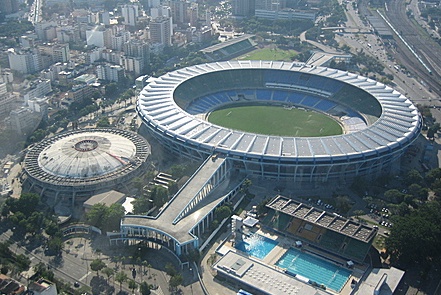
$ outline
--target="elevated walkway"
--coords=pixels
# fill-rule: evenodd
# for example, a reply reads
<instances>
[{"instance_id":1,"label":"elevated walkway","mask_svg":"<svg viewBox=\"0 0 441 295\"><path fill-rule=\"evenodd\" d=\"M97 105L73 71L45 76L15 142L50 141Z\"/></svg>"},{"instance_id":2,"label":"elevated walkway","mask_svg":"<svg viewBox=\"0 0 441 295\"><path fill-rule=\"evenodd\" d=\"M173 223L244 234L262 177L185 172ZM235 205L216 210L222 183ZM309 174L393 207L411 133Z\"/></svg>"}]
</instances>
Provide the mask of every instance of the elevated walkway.
<instances>
[{"instance_id":1,"label":"elevated walkway","mask_svg":"<svg viewBox=\"0 0 441 295\"><path fill-rule=\"evenodd\" d=\"M230 162L221 156L216 158L208 158L171 200L163 210L155 217L128 215L123 218L121 222L122 240L133 239L148 240L152 239L152 232L165 236L175 241L174 247L180 247L187 244L193 243L196 249L198 245L198 239L197 234L204 231L209 225L214 216L214 209L232 198L239 190L241 184L246 177L238 175L230 177L231 171ZM158 238L155 233L153 239L163 239L164 237ZM174 249L177 254L180 255L180 250Z\"/></svg>"}]
</instances>

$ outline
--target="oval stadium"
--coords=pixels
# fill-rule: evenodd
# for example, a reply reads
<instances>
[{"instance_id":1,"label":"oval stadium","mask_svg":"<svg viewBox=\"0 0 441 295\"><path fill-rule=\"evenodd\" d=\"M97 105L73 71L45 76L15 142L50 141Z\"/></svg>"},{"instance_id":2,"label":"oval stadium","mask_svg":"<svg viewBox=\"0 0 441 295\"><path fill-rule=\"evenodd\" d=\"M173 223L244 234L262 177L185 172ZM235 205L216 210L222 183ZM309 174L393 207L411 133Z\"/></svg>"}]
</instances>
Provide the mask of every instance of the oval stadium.
<instances>
[{"instance_id":1,"label":"oval stadium","mask_svg":"<svg viewBox=\"0 0 441 295\"><path fill-rule=\"evenodd\" d=\"M344 181L365 175L379 175L390 171L392 163L397 160L420 133L422 122L419 112L409 99L390 87L368 78L344 71L292 62L256 61L226 61L193 66L177 70L156 78L140 92L137 103L137 112L153 136L169 149L176 153L197 159L220 155L231 161L232 168L256 176L300 182L323 182L331 180ZM228 109L215 120L211 116L223 109ZM261 115L253 116L253 108L260 109ZM332 124L336 126L331 132L325 128ZM277 121L277 126L268 127L272 121Z\"/></svg>"}]
</instances>

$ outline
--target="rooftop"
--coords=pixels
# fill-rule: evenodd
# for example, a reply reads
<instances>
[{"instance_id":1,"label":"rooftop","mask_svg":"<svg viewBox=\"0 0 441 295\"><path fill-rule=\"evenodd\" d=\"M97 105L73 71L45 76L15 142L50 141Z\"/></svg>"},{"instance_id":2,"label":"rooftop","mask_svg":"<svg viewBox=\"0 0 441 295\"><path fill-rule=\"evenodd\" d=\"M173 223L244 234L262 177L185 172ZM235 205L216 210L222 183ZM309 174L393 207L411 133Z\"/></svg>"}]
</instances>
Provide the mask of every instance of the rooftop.
<instances>
[{"instance_id":1,"label":"rooftop","mask_svg":"<svg viewBox=\"0 0 441 295\"><path fill-rule=\"evenodd\" d=\"M265 294L280 294L303 295L324 295L329 293L315 288L293 277L283 273L280 271L235 252L230 251L220 259L214 266L216 270L224 275L232 278L252 287L260 290Z\"/></svg>"},{"instance_id":2,"label":"rooftop","mask_svg":"<svg viewBox=\"0 0 441 295\"><path fill-rule=\"evenodd\" d=\"M364 242L369 242L377 234L377 229L357 222L338 215L332 214L328 212L285 197L279 195L269 202L266 206L276 211L282 212L286 214L318 225Z\"/></svg>"},{"instance_id":3,"label":"rooftop","mask_svg":"<svg viewBox=\"0 0 441 295\"><path fill-rule=\"evenodd\" d=\"M124 199L125 195L126 194L113 190L111 190L106 192L94 195L86 201L85 201L83 205L85 208L89 208L96 204L101 203L107 206L120 202Z\"/></svg>"}]
</instances>

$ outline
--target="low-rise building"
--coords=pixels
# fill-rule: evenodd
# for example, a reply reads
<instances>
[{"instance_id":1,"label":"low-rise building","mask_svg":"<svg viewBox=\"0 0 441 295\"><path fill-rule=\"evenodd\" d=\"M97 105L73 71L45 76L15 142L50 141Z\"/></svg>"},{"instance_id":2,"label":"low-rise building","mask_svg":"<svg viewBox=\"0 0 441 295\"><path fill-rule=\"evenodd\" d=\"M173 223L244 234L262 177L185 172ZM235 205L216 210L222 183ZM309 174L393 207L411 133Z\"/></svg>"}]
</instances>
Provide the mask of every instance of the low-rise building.
<instances>
[{"instance_id":1,"label":"low-rise building","mask_svg":"<svg viewBox=\"0 0 441 295\"><path fill-rule=\"evenodd\" d=\"M28 288L34 295L56 295L58 294L56 284L48 280L42 278L37 281L30 284Z\"/></svg>"}]
</instances>

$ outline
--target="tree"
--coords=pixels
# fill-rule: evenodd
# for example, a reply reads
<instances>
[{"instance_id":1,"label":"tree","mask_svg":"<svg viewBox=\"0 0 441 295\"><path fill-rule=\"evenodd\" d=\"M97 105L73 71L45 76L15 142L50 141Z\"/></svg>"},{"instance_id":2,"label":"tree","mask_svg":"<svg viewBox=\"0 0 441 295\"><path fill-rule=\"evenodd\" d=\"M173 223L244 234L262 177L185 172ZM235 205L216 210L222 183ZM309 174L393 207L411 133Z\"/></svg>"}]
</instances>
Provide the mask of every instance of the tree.
<instances>
[{"instance_id":1,"label":"tree","mask_svg":"<svg viewBox=\"0 0 441 295\"><path fill-rule=\"evenodd\" d=\"M47 246L49 251L55 253L60 253L64 246L64 244L62 238L58 236L54 236L56 237L50 238L48 239Z\"/></svg>"},{"instance_id":2,"label":"tree","mask_svg":"<svg viewBox=\"0 0 441 295\"><path fill-rule=\"evenodd\" d=\"M362 210L354 210L353 213L356 218L359 219L360 216L365 214L366 213Z\"/></svg>"},{"instance_id":3,"label":"tree","mask_svg":"<svg viewBox=\"0 0 441 295\"><path fill-rule=\"evenodd\" d=\"M107 231L119 230L120 226L121 219L123 218L125 214L125 210L123 206L119 203L115 203L108 207L107 212L104 229Z\"/></svg>"},{"instance_id":4,"label":"tree","mask_svg":"<svg viewBox=\"0 0 441 295\"><path fill-rule=\"evenodd\" d=\"M131 288L132 292L133 294L134 292L134 291L137 287L137 286L136 282L132 279L131 278L128 282L128 286L130 290Z\"/></svg>"},{"instance_id":5,"label":"tree","mask_svg":"<svg viewBox=\"0 0 441 295\"><path fill-rule=\"evenodd\" d=\"M395 189L389 189L391 190L387 190L384 194L384 197L386 201L396 204L398 204L404 201L404 193L401 193L399 190Z\"/></svg>"},{"instance_id":6,"label":"tree","mask_svg":"<svg viewBox=\"0 0 441 295\"><path fill-rule=\"evenodd\" d=\"M107 277L107 282L109 282L110 277L114 274L114 270L112 268L106 267L102 269L102 273L106 275Z\"/></svg>"},{"instance_id":7,"label":"tree","mask_svg":"<svg viewBox=\"0 0 441 295\"><path fill-rule=\"evenodd\" d=\"M155 185L151 190L150 198L152 199L155 206L160 207L163 205L164 205L168 198L168 189L164 187L159 185Z\"/></svg>"},{"instance_id":8,"label":"tree","mask_svg":"<svg viewBox=\"0 0 441 295\"><path fill-rule=\"evenodd\" d=\"M94 259L90 264L90 269L97 272L97 276L99 276L99 271L106 267L106 264L100 259Z\"/></svg>"},{"instance_id":9,"label":"tree","mask_svg":"<svg viewBox=\"0 0 441 295\"><path fill-rule=\"evenodd\" d=\"M336 199L336 207L344 214L345 214L350 210L351 206L350 200L348 196L337 196Z\"/></svg>"},{"instance_id":10,"label":"tree","mask_svg":"<svg viewBox=\"0 0 441 295\"><path fill-rule=\"evenodd\" d=\"M390 236L386 239L385 244L387 249L391 254L391 259L399 261L403 263L413 263L417 261L427 265L434 265L440 261L441 253L439 250L441 247L441 205L437 202L428 202L404 216L397 216L393 218L394 225L390 230Z\"/></svg>"},{"instance_id":11,"label":"tree","mask_svg":"<svg viewBox=\"0 0 441 295\"><path fill-rule=\"evenodd\" d=\"M142 283L141 281L140 287L140 291L142 295L150 295L151 293L150 285L145 281L143 281Z\"/></svg>"},{"instance_id":12,"label":"tree","mask_svg":"<svg viewBox=\"0 0 441 295\"><path fill-rule=\"evenodd\" d=\"M96 125L96 127L111 127L110 122L108 117L103 117L99 119Z\"/></svg>"},{"instance_id":13,"label":"tree","mask_svg":"<svg viewBox=\"0 0 441 295\"><path fill-rule=\"evenodd\" d=\"M217 208L216 207L215 214L216 218L218 221L222 221L224 219L228 217L232 214L232 212L229 206L225 205L222 206Z\"/></svg>"},{"instance_id":14,"label":"tree","mask_svg":"<svg viewBox=\"0 0 441 295\"><path fill-rule=\"evenodd\" d=\"M122 282L123 284L126 280L127 282L128 277L126 273L122 271L116 274L115 279L120 285L120 292L122 289Z\"/></svg>"},{"instance_id":15,"label":"tree","mask_svg":"<svg viewBox=\"0 0 441 295\"><path fill-rule=\"evenodd\" d=\"M100 227L103 223L103 221L107 219L107 207L102 203L97 203L99 204L94 204L91 209L87 212L86 217L86 221L93 226Z\"/></svg>"},{"instance_id":16,"label":"tree","mask_svg":"<svg viewBox=\"0 0 441 295\"><path fill-rule=\"evenodd\" d=\"M181 274L175 274L175 275L171 277L169 282L169 286L171 290L176 290L178 286L182 284L183 280L183 278Z\"/></svg>"},{"instance_id":17,"label":"tree","mask_svg":"<svg viewBox=\"0 0 441 295\"><path fill-rule=\"evenodd\" d=\"M404 178L404 182L408 185L415 184L420 184L423 179L423 178L418 170L414 169L413 169L409 171Z\"/></svg>"},{"instance_id":18,"label":"tree","mask_svg":"<svg viewBox=\"0 0 441 295\"><path fill-rule=\"evenodd\" d=\"M171 263L167 263L165 266L165 270L168 275L173 276L177 274L176 268Z\"/></svg>"}]
</instances>

